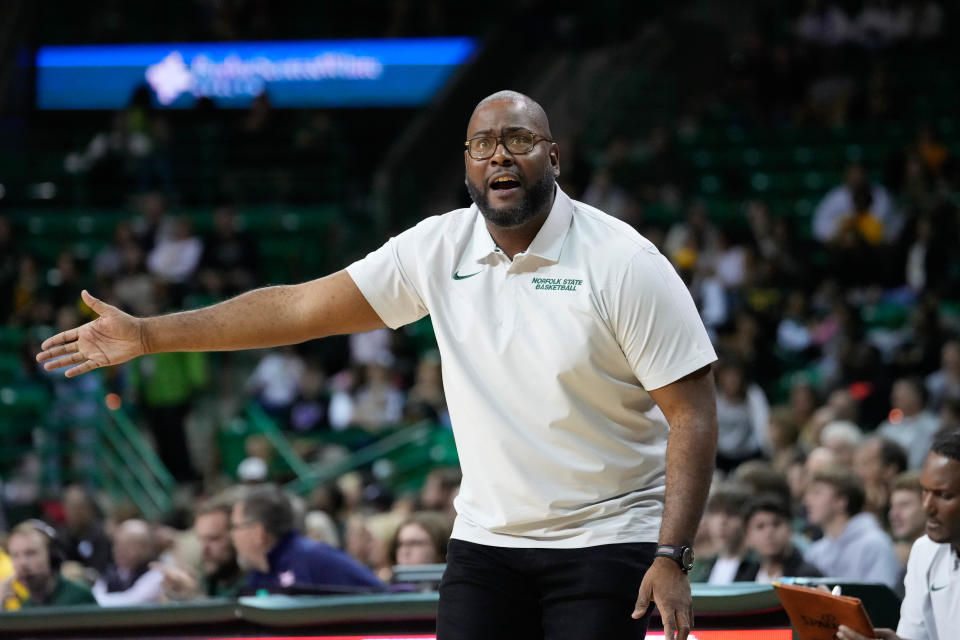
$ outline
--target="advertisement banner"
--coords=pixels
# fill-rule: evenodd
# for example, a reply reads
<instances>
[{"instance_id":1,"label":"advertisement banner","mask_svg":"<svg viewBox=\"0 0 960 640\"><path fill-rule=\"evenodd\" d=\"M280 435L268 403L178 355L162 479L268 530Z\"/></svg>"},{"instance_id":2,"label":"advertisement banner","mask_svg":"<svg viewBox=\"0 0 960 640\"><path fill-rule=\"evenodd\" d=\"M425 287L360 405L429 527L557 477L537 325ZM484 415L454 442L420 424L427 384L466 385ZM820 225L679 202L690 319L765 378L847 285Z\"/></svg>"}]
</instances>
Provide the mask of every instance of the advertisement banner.
<instances>
[{"instance_id":1,"label":"advertisement banner","mask_svg":"<svg viewBox=\"0 0 960 640\"><path fill-rule=\"evenodd\" d=\"M454 71L474 54L476 43L468 37L449 38L149 44L126 45L40 46L36 56L36 101L39 109L119 109L125 107L134 91L146 85L152 90L158 108L192 108L201 97L209 98L220 108L246 108L261 92L266 92L274 106L283 108L338 107L385 107L418 106L428 101L447 81Z\"/></svg>"}]
</instances>

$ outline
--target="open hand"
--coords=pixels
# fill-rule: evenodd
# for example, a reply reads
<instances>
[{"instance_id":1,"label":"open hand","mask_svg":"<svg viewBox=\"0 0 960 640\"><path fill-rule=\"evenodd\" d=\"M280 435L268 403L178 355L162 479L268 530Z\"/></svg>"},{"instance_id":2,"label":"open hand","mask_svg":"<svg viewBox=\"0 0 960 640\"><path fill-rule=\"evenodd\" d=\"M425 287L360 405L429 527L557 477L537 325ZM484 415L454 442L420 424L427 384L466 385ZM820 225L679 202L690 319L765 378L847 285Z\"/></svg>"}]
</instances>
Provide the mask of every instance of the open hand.
<instances>
[{"instance_id":1,"label":"open hand","mask_svg":"<svg viewBox=\"0 0 960 640\"><path fill-rule=\"evenodd\" d=\"M665 638L669 639L686 640L693 626L693 612L691 592L689 582L676 563L669 559L658 558L654 561L642 580L633 617L638 618L642 617L653 600L660 613L664 629Z\"/></svg>"},{"instance_id":2,"label":"open hand","mask_svg":"<svg viewBox=\"0 0 960 640\"><path fill-rule=\"evenodd\" d=\"M62 332L44 341L36 358L48 370L71 366L65 372L65 377L73 377L93 370L100 367L121 364L147 352L143 337L142 321L96 298L84 290L81 294L83 301L100 317L79 327Z\"/></svg>"}]
</instances>

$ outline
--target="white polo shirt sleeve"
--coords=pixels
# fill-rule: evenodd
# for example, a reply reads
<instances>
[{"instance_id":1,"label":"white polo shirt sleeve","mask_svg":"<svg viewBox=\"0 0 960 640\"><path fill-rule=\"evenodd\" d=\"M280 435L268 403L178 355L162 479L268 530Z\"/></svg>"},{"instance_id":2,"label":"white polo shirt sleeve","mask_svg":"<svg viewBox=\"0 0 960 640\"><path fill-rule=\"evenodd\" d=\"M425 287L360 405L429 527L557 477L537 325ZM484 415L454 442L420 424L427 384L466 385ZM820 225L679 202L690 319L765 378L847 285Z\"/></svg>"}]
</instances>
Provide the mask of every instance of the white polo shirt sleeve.
<instances>
[{"instance_id":1,"label":"white polo shirt sleeve","mask_svg":"<svg viewBox=\"0 0 960 640\"><path fill-rule=\"evenodd\" d=\"M384 322L393 329L418 320L428 314L419 280L419 266L415 258L417 242L421 233L421 224L390 239L380 248L347 267L347 271L366 299Z\"/></svg>"},{"instance_id":2,"label":"white polo shirt sleeve","mask_svg":"<svg viewBox=\"0 0 960 640\"><path fill-rule=\"evenodd\" d=\"M932 614L930 602L930 586L928 578L933 558L936 553L936 546L927 536L923 536L914 543L908 560L906 574L904 579L905 595L901 605L900 617L896 634L907 640L930 640L932 635L930 631Z\"/></svg>"},{"instance_id":3,"label":"white polo shirt sleeve","mask_svg":"<svg viewBox=\"0 0 960 640\"><path fill-rule=\"evenodd\" d=\"M646 390L654 390L669 384L715 361L717 357L689 291L671 264L652 244L635 253L625 266L620 286L614 291L615 302L611 307L611 323L620 345L635 375Z\"/></svg>"}]
</instances>

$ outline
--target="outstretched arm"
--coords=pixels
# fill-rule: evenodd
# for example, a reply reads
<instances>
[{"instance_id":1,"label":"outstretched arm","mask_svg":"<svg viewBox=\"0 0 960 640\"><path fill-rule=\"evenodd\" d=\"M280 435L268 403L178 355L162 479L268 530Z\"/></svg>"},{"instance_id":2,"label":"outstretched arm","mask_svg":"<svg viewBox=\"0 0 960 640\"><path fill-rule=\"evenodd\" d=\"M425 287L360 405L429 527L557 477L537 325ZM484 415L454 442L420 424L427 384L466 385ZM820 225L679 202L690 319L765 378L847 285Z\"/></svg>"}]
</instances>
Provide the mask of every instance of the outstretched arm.
<instances>
[{"instance_id":1,"label":"outstretched arm","mask_svg":"<svg viewBox=\"0 0 960 640\"><path fill-rule=\"evenodd\" d=\"M385 326L346 271L340 271L329 276L297 285L274 286L251 291L226 301L202 309L146 318L135 318L83 291L82 298L100 317L77 328L63 332L44 341L37 359L48 370L68 366L65 376L72 377L100 367L118 364L148 353L176 351L222 351L270 347L301 342L331 335L368 331Z\"/></svg>"},{"instance_id":2,"label":"outstretched arm","mask_svg":"<svg viewBox=\"0 0 960 640\"><path fill-rule=\"evenodd\" d=\"M717 438L716 403L713 376L708 366L650 393L663 412L670 426L666 458L666 489L664 513L659 536L659 543L674 546L691 545L704 507L713 472ZM662 618L666 637L685 640L693 626L693 611L689 582L676 563L668 558L656 558L642 580L634 617L641 617L653 600L656 604Z\"/></svg>"}]
</instances>

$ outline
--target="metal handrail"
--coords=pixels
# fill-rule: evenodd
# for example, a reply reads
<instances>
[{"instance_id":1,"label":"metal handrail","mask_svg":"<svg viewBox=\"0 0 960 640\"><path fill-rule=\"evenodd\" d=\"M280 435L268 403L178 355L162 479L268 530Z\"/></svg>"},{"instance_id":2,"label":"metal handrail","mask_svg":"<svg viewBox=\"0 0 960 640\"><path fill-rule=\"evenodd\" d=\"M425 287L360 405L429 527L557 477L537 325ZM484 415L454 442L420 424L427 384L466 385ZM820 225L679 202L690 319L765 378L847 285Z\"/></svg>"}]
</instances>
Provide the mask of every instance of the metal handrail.
<instances>
[{"instance_id":1,"label":"metal handrail","mask_svg":"<svg viewBox=\"0 0 960 640\"><path fill-rule=\"evenodd\" d=\"M246 412L258 433L266 437L282 459L296 475L299 479L309 475L313 472L310 467L294 449L287 438L273 420L263 410L260 406L254 403L249 403L246 408Z\"/></svg>"},{"instance_id":2,"label":"metal handrail","mask_svg":"<svg viewBox=\"0 0 960 640\"><path fill-rule=\"evenodd\" d=\"M104 486L109 485L115 493L119 492L127 495L145 516L156 518L168 512L173 504L172 495L176 488L176 482L161 460L145 440L125 412L118 409L105 412L106 416L100 422L98 433L103 444L100 450L104 473L99 479Z\"/></svg>"},{"instance_id":3,"label":"metal handrail","mask_svg":"<svg viewBox=\"0 0 960 640\"><path fill-rule=\"evenodd\" d=\"M148 467L159 483L168 493L172 493L177 487L176 481L157 454L141 435L139 429L122 409L110 411L113 422L131 445L135 452Z\"/></svg>"}]
</instances>

